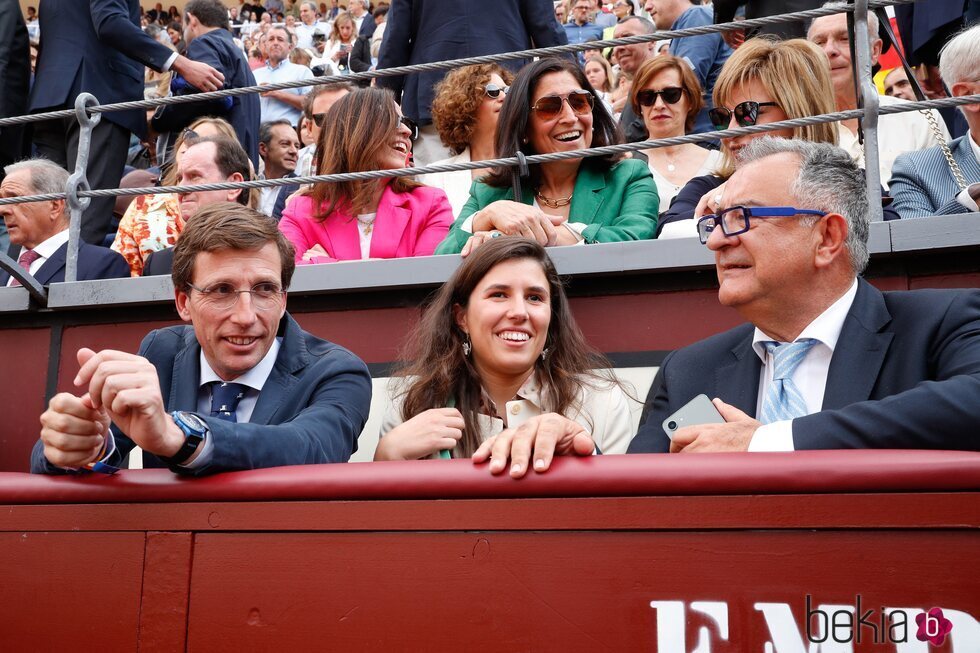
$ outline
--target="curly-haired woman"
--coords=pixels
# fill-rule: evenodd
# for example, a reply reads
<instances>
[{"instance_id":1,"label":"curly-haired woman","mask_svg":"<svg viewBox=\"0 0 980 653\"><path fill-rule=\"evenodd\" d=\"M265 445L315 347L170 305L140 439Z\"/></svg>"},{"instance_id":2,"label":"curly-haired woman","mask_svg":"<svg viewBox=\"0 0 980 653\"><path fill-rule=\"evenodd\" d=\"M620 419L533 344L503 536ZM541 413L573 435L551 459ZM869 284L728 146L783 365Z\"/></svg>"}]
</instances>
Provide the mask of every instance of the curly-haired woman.
<instances>
[{"instance_id":1,"label":"curly-haired woman","mask_svg":"<svg viewBox=\"0 0 980 653\"><path fill-rule=\"evenodd\" d=\"M499 113L512 77L510 72L496 64L483 64L464 67L451 71L436 88L436 95L432 104L432 118L442 141L455 156L436 162L431 165L453 164L494 158L494 137ZM446 173L433 173L421 176L419 180L428 185L443 189L449 198L454 214L458 214L469 198L469 191L473 180L490 171L481 169Z\"/></svg>"}]
</instances>

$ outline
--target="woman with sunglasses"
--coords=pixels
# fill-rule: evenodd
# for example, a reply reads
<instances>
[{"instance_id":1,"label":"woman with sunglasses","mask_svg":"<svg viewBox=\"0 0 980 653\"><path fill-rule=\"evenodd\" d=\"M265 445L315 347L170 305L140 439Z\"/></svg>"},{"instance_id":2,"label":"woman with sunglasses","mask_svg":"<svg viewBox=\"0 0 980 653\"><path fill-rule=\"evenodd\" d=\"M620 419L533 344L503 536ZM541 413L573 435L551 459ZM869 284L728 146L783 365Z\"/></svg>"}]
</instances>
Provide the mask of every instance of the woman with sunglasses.
<instances>
[{"instance_id":1,"label":"woman with sunglasses","mask_svg":"<svg viewBox=\"0 0 980 653\"><path fill-rule=\"evenodd\" d=\"M494 168L490 174L474 183L470 197L437 254L461 253L465 256L486 241L503 235L528 237L548 246L649 239L656 233L658 197L646 164L614 154L601 157L576 158L531 165L523 178L511 167ZM498 157L511 157L520 152L528 156L594 148L621 142L621 135L609 112L599 102L581 68L570 60L548 58L529 63L518 73L502 107L495 138L495 149Z\"/></svg>"},{"instance_id":2,"label":"woman with sunglasses","mask_svg":"<svg viewBox=\"0 0 980 653\"><path fill-rule=\"evenodd\" d=\"M316 184L288 200L279 228L295 247L297 264L327 263L342 260L393 258L430 255L445 235L453 218L445 192L402 177ZM320 159L318 175L405 168L410 158L412 141L418 129L401 115L390 91L376 88L354 90L336 102L327 113L317 144L317 155Z\"/></svg>"},{"instance_id":3,"label":"woman with sunglasses","mask_svg":"<svg viewBox=\"0 0 980 653\"><path fill-rule=\"evenodd\" d=\"M462 67L449 72L436 87L431 109L432 119L443 143L455 156L432 163L438 165L465 163L495 158L494 137L500 111L506 96L508 85L513 79L511 72L496 64L485 64ZM453 209L454 215L458 215L469 198L469 190L474 180L486 174L486 169L442 173L433 173L420 176L418 181L445 191Z\"/></svg>"},{"instance_id":4,"label":"woman with sunglasses","mask_svg":"<svg viewBox=\"0 0 980 653\"><path fill-rule=\"evenodd\" d=\"M701 86L690 67L682 60L668 54L646 60L637 71L630 94L630 100L635 114L642 117L650 139L661 139L682 136L692 131L697 116L703 107ZM684 144L644 150L634 156L647 161L658 190L660 214L665 212L682 187L694 177L711 174L722 160L718 150L708 150L695 144Z\"/></svg>"},{"instance_id":5,"label":"woman with sunglasses","mask_svg":"<svg viewBox=\"0 0 980 653\"><path fill-rule=\"evenodd\" d=\"M758 36L747 41L735 51L721 69L713 91L714 108L708 112L712 125L717 131L835 112L834 95L826 58L820 49L803 39L780 41ZM661 216L661 237L696 237L695 211L703 197L717 194L716 189L730 177L739 165L738 152L753 140L763 137L797 138L817 142L838 144L838 128L833 122L722 139L722 158L720 166L714 174L692 178L679 192L667 212Z\"/></svg>"},{"instance_id":6,"label":"woman with sunglasses","mask_svg":"<svg viewBox=\"0 0 980 653\"><path fill-rule=\"evenodd\" d=\"M632 434L628 398L609 370L609 362L589 346L572 317L562 283L543 246L524 238L500 238L487 244L468 257L441 288L424 314L401 358L408 361L395 375L395 402L384 418L375 460L471 457L480 445L506 428L516 428L541 413L555 412L575 421L594 437L602 453L624 453Z\"/></svg>"}]
</instances>

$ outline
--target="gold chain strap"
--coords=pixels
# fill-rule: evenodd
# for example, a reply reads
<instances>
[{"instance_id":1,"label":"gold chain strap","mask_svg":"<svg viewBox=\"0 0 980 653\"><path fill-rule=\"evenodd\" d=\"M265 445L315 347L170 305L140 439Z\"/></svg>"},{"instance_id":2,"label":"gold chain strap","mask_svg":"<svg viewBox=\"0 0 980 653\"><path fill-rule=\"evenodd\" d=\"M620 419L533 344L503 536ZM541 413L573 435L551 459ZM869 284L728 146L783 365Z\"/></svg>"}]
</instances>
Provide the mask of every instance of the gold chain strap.
<instances>
[{"instance_id":1,"label":"gold chain strap","mask_svg":"<svg viewBox=\"0 0 980 653\"><path fill-rule=\"evenodd\" d=\"M939 127L937 120L932 110L925 109L919 111L926 117L947 162L951 172L960 191L967 189L967 184L959 166L955 160L942 132Z\"/></svg>"}]
</instances>

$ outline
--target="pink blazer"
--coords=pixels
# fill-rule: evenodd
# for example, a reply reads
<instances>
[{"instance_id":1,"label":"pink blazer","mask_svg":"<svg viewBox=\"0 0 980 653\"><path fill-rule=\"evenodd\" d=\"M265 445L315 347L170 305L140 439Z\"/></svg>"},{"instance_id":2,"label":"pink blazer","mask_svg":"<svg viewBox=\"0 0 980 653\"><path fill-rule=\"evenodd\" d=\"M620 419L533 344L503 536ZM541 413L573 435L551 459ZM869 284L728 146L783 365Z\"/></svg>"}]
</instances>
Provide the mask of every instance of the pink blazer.
<instances>
[{"instance_id":1,"label":"pink blazer","mask_svg":"<svg viewBox=\"0 0 980 653\"><path fill-rule=\"evenodd\" d=\"M447 196L441 189L423 186L404 192L395 192L390 185L385 188L380 200L371 240L370 253L371 258L395 258L432 255L436 247L446 236L454 218ZM314 220L313 199L304 195L292 199L283 210L279 228L293 245L297 264L309 264L361 259L359 234L356 218L336 210L322 222ZM303 254L316 244L320 244L330 255L303 260Z\"/></svg>"}]
</instances>

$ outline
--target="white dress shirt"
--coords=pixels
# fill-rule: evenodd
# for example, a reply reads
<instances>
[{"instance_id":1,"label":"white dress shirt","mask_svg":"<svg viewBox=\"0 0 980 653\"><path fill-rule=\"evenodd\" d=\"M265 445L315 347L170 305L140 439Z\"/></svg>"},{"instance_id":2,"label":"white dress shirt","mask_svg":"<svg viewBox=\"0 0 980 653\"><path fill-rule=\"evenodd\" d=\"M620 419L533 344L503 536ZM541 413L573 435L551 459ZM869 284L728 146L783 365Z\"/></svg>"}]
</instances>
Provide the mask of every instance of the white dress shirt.
<instances>
[{"instance_id":1,"label":"white dress shirt","mask_svg":"<svg viewBox=\"0 0 980 653\"><path fill-rule=\"evenodd\" d=\"M804 328L796 340L813 339L818 341L809 351L792 375L792 380L799 390L806 404L808 414L819 412L822 408L828 373L834 351L846 318L855 298L858 284L856 278L847 292ZM748 451L793 451L792 420L782 420L758 427L750 442ZM753 349L763 362L760 378L756 415L760 415L763 402L773 374L773 357L766 350L762 343L775 340L756 327L753 338Z\"/></svg>"},{"instance_id":2,"label":"white dress shirt","mask_svg":"<svg viewBox=\"0 0 980 653\"><path fill-rule=\"evenodd\" d=\"M37 245L33 250L38 256L30 265L28 271L34 277L38 271L47 260L63 245L69 240L69 230L65 229ZM8 288L13 283L14 279L11 275L7 282ZM22 247L15 260L19 260L20 255L26 250Z\"/></svg>"}]
</instances>

